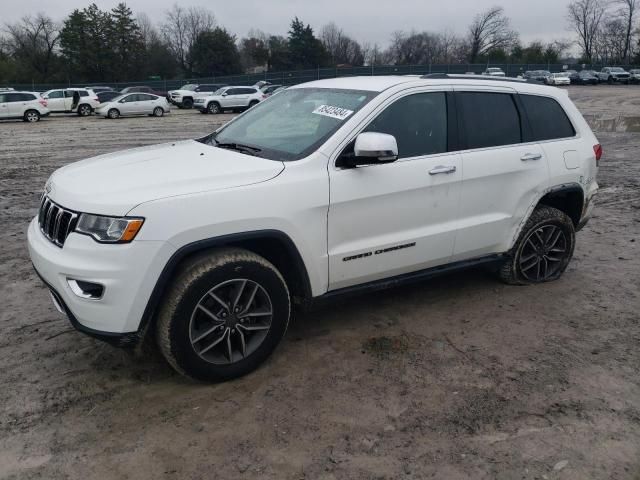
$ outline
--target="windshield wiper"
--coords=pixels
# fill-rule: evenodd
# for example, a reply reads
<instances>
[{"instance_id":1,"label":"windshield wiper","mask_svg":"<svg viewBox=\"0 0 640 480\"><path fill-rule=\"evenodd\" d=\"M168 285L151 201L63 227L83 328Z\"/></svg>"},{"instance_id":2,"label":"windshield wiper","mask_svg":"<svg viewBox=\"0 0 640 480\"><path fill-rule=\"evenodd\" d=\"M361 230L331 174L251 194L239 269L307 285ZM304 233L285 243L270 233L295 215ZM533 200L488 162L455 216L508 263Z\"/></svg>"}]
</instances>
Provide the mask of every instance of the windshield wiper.
<instances>
[{"instance_id":1,"label":"windshield wiper","mask_svg":"<svg viewBox=\"0 0 640 480\"><path fill-rule=\"evenodd\" d=\"M210 138L215 142L215 146L220 148L224 148L238 151L243 153L254 154L263 150L259 148L234 142L222 142L218 141L214 136Z\"/></svg>"}]
</instances>

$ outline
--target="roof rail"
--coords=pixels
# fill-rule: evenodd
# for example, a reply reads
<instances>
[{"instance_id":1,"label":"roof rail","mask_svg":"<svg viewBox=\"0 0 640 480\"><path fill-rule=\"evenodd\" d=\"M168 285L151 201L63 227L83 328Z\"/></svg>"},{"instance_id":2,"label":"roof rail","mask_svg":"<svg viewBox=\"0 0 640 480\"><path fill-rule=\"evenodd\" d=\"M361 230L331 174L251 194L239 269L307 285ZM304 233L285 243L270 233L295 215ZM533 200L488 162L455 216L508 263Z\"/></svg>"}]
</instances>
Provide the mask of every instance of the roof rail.
<instances>
[{"instance_id":1,"label":"roof rail","mask_svg":"<svg viewBox=\"0 0 640 480\"><path fill-rule=\"evenodd\" d=\"M528 79L523 79L508 77L500 77L485 75L452 74L442 73L435 73L421 76L420 78L425 79L444 79L467 80L484 80L505 82L524 83L534 83L539 84L540 82L534 80Z\"/></svg>"}]
</instances>

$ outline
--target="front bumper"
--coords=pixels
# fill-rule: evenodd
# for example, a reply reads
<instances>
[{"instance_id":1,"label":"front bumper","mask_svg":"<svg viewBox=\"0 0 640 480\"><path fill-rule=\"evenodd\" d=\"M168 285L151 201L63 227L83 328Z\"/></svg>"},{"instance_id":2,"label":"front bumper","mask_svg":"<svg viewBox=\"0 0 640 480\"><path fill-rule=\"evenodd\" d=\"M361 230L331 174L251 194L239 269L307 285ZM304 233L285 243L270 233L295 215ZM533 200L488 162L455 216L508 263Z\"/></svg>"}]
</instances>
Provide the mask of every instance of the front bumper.
<instances>
[{"instance_id":1,"label":"front bumper","mask_svg":"<svg viewBox=\"0 0 640 480\"><path fill-rule=\"evenodd\" d=\"M43 235L35 218L28 227L28 249L35 270L56 298L76 329L95 337L115 343L129 343L140 335L141 320L149 298L161 271L176 249L167 242L145 241L134 241L128 244L99 244L86 235L71 233L62 248L56 246ZM75 294L68 283L68 278L98 283L104 286L104 293L100 299L83 298Z\"/></svg>"}]
</instances>

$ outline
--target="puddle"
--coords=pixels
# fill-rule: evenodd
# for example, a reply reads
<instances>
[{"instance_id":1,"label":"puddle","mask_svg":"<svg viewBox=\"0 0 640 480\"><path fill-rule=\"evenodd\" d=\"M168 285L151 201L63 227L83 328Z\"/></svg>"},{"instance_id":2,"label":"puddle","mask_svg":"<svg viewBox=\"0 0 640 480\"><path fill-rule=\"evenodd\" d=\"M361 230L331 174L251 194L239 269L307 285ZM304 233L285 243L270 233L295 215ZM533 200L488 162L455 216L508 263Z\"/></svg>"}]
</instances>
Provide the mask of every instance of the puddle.
<instances>
[{"instance_id":1,"label":"puddle","mask_svg":"<svg viewBox=\"0 0 640 480\"><path fill-rule=\"evenodd\" d=\"M627 132L632 133L640 133L640 116L617 116L613 117L600 114L592 115L588 114L583 116L594 132L616 132L623 133Z\"/></svg>"}]
</instances>

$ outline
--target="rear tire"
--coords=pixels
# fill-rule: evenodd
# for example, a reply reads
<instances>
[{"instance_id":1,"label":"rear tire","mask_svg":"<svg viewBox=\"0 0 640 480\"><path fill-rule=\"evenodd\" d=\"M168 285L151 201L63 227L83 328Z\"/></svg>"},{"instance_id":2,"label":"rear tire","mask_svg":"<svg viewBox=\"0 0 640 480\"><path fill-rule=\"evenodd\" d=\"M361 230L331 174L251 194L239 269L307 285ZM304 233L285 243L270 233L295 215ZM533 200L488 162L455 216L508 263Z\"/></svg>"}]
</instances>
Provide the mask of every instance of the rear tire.
<instances>
[{"instance_id":1,"label":"rear tire","mask_svg":"<svg viewBox=\"0 0 640 480\"><path fill-rule=\"evenodd\" d=\"M156 326L156 337L161 351L171 366L180 373L198 380L218 382L239 377L252 371L265 361L282 339L287 329L291 309L289 292L285 281L276 268L264 258L246 250L235 248L225 248L208 255L196 257L182 266L167 294L158 314Z\"/></svg>"},{"instance_id":2,"label":"rear tire","mask_svg":"<svg viewBox=\"0 0 640 480\"><path fill-rule=\"evenodd\" d=\"M252 100L249 104L248 108L250 109L251 108L258 104L259 102L255 100Z\"/></svg>"},{"instance_id":3,"label":"rear tire","mask_svg":"<svg viewBox=\"0 0 640 480\"><path fill-rule=\"evenodd\" d=\"M23 114L23 119L25 122L32 123L38 122L41 118L39 112L36 110L28 110Z\"/></svg>"},{"instance_id":4,"label":"rear tire","mask_svg":"<svg viewBox=\"0 0 640 480\"><path fill-rule=\"evenodd\" d=\"M546 206L539 206L533 212L523 228L517 241L499 272L499 276L505 283L515 285L527 285L557 280L566 269L573 255L575 244L575 228L571 219L563 212L555 208Z\"/></svg>"},{"instance_id":5,"label":"rear tire","mask_svg":"<svg viewBox=\"0 0 640 480\"><path fill-rule=\"evenodd\" d=\"M110 109L107 114L108 118L112 119L116 119L120 117L120 111L114 108L112 109Z\"/></svg>"},{"instance_id":6,"label":"rear tire","mask_svg":"<svg viewBox=\"0 0 640 480\"><path fill-rule=\"evenodd\" d=\"M92 113L92 109L90 105L84 104L82 104L78 106L77 112L79 116L88 116Z\"/></svg>"},{"instance_id":7,"label":"rear tire","mask_svg":"<svg viewBox=\"0 0 640 480\"><path fill-rule=\"evenodd\" d=\"M164 115L164 111L163 108L159 107L156 107L153 111L153 116L157 117L161 117Z\"/></svg>"}]
</instances>

